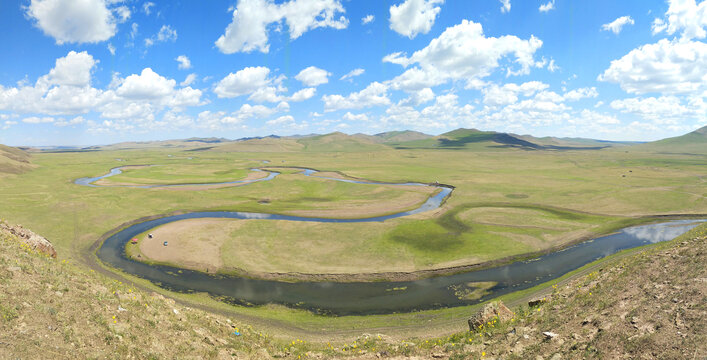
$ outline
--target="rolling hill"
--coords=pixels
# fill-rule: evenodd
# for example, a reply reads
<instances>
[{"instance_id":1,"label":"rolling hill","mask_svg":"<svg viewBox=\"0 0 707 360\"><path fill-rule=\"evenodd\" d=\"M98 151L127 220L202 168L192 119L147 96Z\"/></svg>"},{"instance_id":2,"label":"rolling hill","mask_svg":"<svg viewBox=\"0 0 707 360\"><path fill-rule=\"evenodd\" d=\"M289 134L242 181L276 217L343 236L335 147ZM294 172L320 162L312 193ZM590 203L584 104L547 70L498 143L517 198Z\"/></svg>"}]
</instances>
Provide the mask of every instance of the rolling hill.
<instances>
[{"instance_id":1,"label":"rolling hill","mask_svg":"<svg viewBox=\"0 0 707 360\"><path fill-rule=\"evenodd\" d=\"M30 162L30 155L26 152L20 149L3 145L0 144L0 175L5 174L18 174L29 170L34 167Z\"/></svg>"},{"instance_id":2,"label":"rolling hill","mask_svg":"<svg viewBox=\"0 0 707 360\"><path fill-rule=\"evenodd\" d=\"M632 149L639 150L652 151L668 153L683 153L700 154L702 155L707 154L707 125L685 135L669 138L633 146Z\"/></svg>"}]
</instances>

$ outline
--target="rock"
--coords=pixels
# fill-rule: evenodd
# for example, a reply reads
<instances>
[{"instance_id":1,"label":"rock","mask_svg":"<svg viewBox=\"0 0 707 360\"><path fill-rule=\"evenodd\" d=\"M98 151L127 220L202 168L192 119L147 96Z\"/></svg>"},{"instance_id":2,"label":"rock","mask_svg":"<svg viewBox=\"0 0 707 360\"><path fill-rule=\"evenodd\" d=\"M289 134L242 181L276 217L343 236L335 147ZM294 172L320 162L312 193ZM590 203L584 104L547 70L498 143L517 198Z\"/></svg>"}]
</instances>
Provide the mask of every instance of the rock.
<instances>
[{"instance_id":1,"label":"rock","mask_svg":"<svg viewBox=\"0 0 707 360\"><path fill-rule=\"evenodd\" d=\"M539 306L540 305L547 302L547 298L543 297L544 298L536 298L529 301L528 300L528 305L531 307Z\"/></svg>"},{"instance_id":2,"label":"rock","mask_svg":"<svg viewBox=\"0 0 707 360\"><path fill-rule=\"evenodd\" d=\"M547 331L542 333L546 338L551 339L552 339L558 336L559 335L553 332Z\"/></svg>"},{"instance_id":3,"label":"rock","mask_svg":"<svg viewBox=\"0 0 707 360\"><path fill-rule=\"evenodd\" d=\"M550 359L551 360L561 360L562 358L561 354L559 353L557 353L553 355Z\"/></svg>"},{"instance_id":4,"label":"rock","mask_svg":"<svg viewBox=\"0 0 707 360\"><path fill-rule=\"evenodd\" d=\"M34 250L48 255L56 259L57 253L52 244L47 239L28 230L19 225L15 226L11 226L4 222L0 222L0 229L4 230L16 236Z\"/></svg>"},{"instance_id":5,"label":"rock","mask_svg":"<svg viewBox=\"0 0 707 360\"><path fill-rule=\"evenodd\" d=\"M504 305L502 301L487 304L480 310L478 312L468 319L468 323L470 331L473 331L477 329L482 325L489 322L495 318L496 318L500 321L505 321L514 317L514 313Z\"/></svg>"},{"instance_id":6,"label":"rock","mask_svg":"<svg viewBox=\"0 0 707 360\"><path fill-rule=\"evenodd\" d=\"M15 272L20 272L21 270L21 268L17 266L9 266L11 267L7 267L7 270L14 273Z\"/></svg>"}]
</instances>

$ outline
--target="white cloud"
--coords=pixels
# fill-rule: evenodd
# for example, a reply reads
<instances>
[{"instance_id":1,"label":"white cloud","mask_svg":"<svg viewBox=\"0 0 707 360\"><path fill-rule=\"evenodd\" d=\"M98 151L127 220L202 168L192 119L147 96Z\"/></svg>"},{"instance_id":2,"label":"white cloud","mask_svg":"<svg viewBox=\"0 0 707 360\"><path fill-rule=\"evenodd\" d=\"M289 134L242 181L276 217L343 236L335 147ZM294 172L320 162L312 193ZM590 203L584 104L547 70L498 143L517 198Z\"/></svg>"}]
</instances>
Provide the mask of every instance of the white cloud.
<instances>
[{"instance_id":1,"label":"white cloud","mask_svg":"<svg viewBox=\"0 0 707 360\"><path fill-rule=\"evenodd\" d=\"M116 51L116 49L110 42L107 46L107 48L111 54L111 55L115 55Z\"/></svg>"},{"instance_id":2,"label":"white cloud","mask_svg":"<svg viewBox=\"0 0 707 360\"><path fill-rule=\"evenodd\" d=\"M132 23L131 26L131 30L130 35L131 39L135 39L138 33L139 25L136 23Z\"/></svg>"},{"instance_id":3,"label":"white cloud","mask_svg":"<svg viewBox=\"0 0 707 360\"><path fill-rule=\"evenodd\" d=\"M369 120L368 116L365 114L353 114L350 112L348 112L344 114L342 118L347 121L358 121L365 122Z\"/></svg>"},{"instance_id":4,"label":"white cloud","mask_svg":"<svg viewBox=\"0 0 707 360\"><path fill-rule=\"evenodd\" d=\"M661 39L658 43L643 45L631 51L620 59L612 61L608 69L598 76L598 80L618 83L622 89L630 93L640 94L654 92L666 94L693 93L699 93L707 90L707 73L703 70L707 68L707 44L700 42Z\"/></svg>"},{"instance_id":5,"label":"white cloud","mask_svg":"<svg viewBox=\"0 0 707 360\"><path fill-rule=\"evenodd\" d=\"M250 94L268 85L272 81L268 77L270 70L266 67L247 67L235 73L230 73L218 83L214 90L219 98L230 98Z\"/></svg>"},{"instance_id":6,"label":"white cloud","mask_svg":"<svg viewBox=\"0 0 707 360\"><path fill-rule=\"evenodd\" d=\"M636 114L645 120L649 120L655 124L677 124L684 121L687 118L696 118L704 121L707 117L707 106L701 101L694 101L685 105L677 96L662 96L660 97L636 98L630 98L612 101L610 105L613 109L626 113Z\"/></svg>"},{"instance_id":7,"label":"white cloud","mask_svg":"<svg viewBox=\"0 0 707 360\"><path fill-rule=\"evenodd\" d=\"M375 15L369 14L367 15L361 19L362 24L365 25L370 23L374 21L375 17L373 16Z\"/></svg>"},{"instance_id":8,"label":"white cloud","mask_svg":"<svg viewBox=\"0 0 707 360\"><path fill-rule=\"evenodd\" d=\"M188 57L184 55L181 55L174 59L178 62L179 62L178 68L181 69L187 69L191 68L191 63Z\"/></svg>"},{"instance_id":9,"label":"white cloud","mask_svg":"<svg viewBox=\"0 0 707 360\"><path fill-rule=\"evenodd\" d=\"M613 22L602 25L602 30L606 31L610 31L615 34L619 34L624 26L628 24L632 25L635 24L634 20L629 16L623 16L614 20Z\"/></svg>"},{"instance_id":10,"label":"white cloud","mask_svg":"<svg viewBox=\"0 0 707 360\"><path fill-rule=\"evenodd\" d=\"M390 28L396 32L411 39L415 38L420 33L425 34L430 31L440 10L439 4L443 4L445 0L406 0L402 3L397 5L390 6Z\"/></svg>"},{"instance_id":11,"label":"white cloud","mask_svg":"<svg viewBox=\"0 0 707 360\"><path fill-rule=\"evenodd\" d=\"M70 120L60 119L53 123L56 126L62 127L74 125L81 124L85 122L85 120L82 116L78 116Z\"/></svg>"},{"instance_id":12,"label":"white cloud","mask_svg":"<svg viewBox=\"0 0 707 360\"><path fill-rule=\"evenodd\" d=\"M289 97L281 94L288 91L281 83L287 78L282 75L276 78L269 78L270 70L266 67L247 67L235 73L231 73L218 82L213 90L219 98L232 98L240 96L249 95L248 100L258 102L268 102L273 103L287 101L293 101L297 102L306 100L314 96L316 89L312 87L299 90ZM319 79L306 77L307 80L315 80L322 81Z\"/></svg>"},{"instance_id":13,"label":"white cloud","mask_svg":"<svg viewBox=\"0 0 707 360\"><path fill-rule=\"evenodd\" d=\"M143 11L146 15L150 15L151 13L151 8L155 6L155 3L149 1L144 3L142 7Z\"/></svg>"},{"instance_id":14,"label":"white cloud","mask_svg":"<svg viewBox=\"0 0 707 360\"><path fill-rule=\"evenodd\" d=\"M289 115L284 115L275 119L267 121L265 125L274 126L292 125L295 121L293 116Z\"/></svg>"},{"instance_id":15,"label":"white cloud","mask_svg":"<svg viewBox=\"0 0 707 360\"><path fill-rule=\"evenodd\" d=\"M167 110L171 117L184 117L178 114L187 107L203 105L201 90L188 87L176 88L176 81L161 76L147 67L139 74L133 74L123 78L115 72L111 84L104 90L91 87L91 72L97 62L86 52L78 53L72 51L65 57L57 59L55 67L47 74L38 78L33 86L25 82L17 87L9 88L0 87L0 110L35 115L25 118L27 123L53 122L57 126L68 126L83 123L83 117L75 115L97 112L104 121L87 121L89 132L107 132L120 129L124 130L153 129L166 126L163 120L156 120L161 112ZM74 115L73 119L56 118L46 115Z\"/></svg>"},{"instance_id":16,"label":"white cloud","mask_svg":"<svg viewBox=\"0 0 707 360\"><path fill-rule=\"evenodd\" d=\"M531 81L519 85L512 83L505 84L501 86L494 84L483 89L484 97L484 104L491 106L503 106L512 104L518 102L518 96L521 95L527 97L531 96L548 88L550 85L537 81Z\"/></svg>"},{"instance_id":17,"label":"white cloud","mask_svg":"<svg viewBox=\"0 0 707 360\"><path fill-rule=\"evenodd\" d=\"M664 31L670 35L682 30L682 38L687 40L695 38L705 38L707 34L704 28L707 24L707 1L702 1L698 4L693 0L669 0L669 8L665 15L666 20L655 18L652 28L654 34Z\"/></svg>"},{"instance_id":18,"label":"white cloud","mask_svg":"<svg viewBox=\"0 0 707 360\"><path fill-rule=\"evenodd\" d=\"M373 82L361 91L352 93L345 97L340 95L324 95L322 98L325 104L325 111L334 111L342 109L356 109L375 106L388 105L390 104L390 100L387 95L387 86L378 82Z\"/></svg>"},{"instance_id":19,"label":"white cloud","mask_svg":"<svg viewBox=\"0 0 707 360\"><path fill-rule=\"evenodd\" d=\"M511 7L511 5L510 0L499 0L502 5L501 8L501 12L503 13L507 13L510 11Z\"/></svg>"},{"instance_id":20,"label":"white cloud","mask_svg":"<svg viewBox=\"0 0 707 360\"><path fill-rule=\"evenodd\" d=\"M419 111L410 106L404 105L394 105L387 108L386 113L378 122L381 129L393 127L402 127L426 131L426 130L437 131L461 126L474 118L473 111L473 106L468 104L461 106L458 103L458 96L453 93L437 96L434 104L428 106Z\"/></svg>"},{"instance_id":21,"label":"white cloud","mask_svg":"<svg viewBox=\"0 0 707 360\"><path fill-rule=\"evenodd\" d=\"M254 50L258 50L264 53L269 52L268 35L268 26L274 23L279 24L282 20L287 24L291 40L297 39L306 32L321 27L330 27L336 29L342 29L348 27L348 20L342 15L337 18L338 14L346 12L339 0L292 0L276 5L273 0L239 0L237 5L233 12L233 17L232 21L215 43L221 52L228 54L239 52L250 52Z\"/></svg>"},{"instance_id":22,"label":"white cloud","mask_svg":"<svg viewBox=\"0 0 707 360\"><path fill-rule=\"evenodd\" d=\"M575 89L565 93L563 96L564 99L568 101L576 101L585 98L595 98L599 95L595 87L590 88L583 88Z\"/></svg>"},{"instance_id":23,"label":"white cloud","mask_svg":"<svg viewBox=\"0 0 707 360\"><path fill-rule=\"evenodd\" d=\"M403 106L417 106L421 104L426 103L435 99L435 95L431 88L424 88L418 91L410 93L409 97L400 101L398 105Z\"/></svg>"},{"instance_id":24,"label":"white cloud","mask_svg":"<svg viewBox=\"0 0 707 360\"><path fill-rule=\"evenodd\" d=\"M551 0L546 3L541 5L540 4L539 11L542 12L547 12L554 9L555 1L556 0Z\"/></svg>"},{"instance_id":25,"label":"white cloud","mask_svg":"<svg viewBox=\"0 0 707 360\"><path fill-rule=\"evenodd\" d=\"M585 109L580 112L580 116L579 123L590 124L601 124L603 125L620 124L620 122L615 116L604 114L599 113L588 109ZM570 123L576 122L578 120L571 121Z\"/></svg>"},{"instance_id":26,"label":"white cloud","mask_svg":"<svg viewBox=\"0 0 707 360\"><path fill-rule=\"evenodd\" d=\"M176 84L175 80L165 78L156 73L150 68L144 68L140 75L133 74L125 78L120 87L116 90L116 94L127 99L152 99L164 97L172 93Z\"/></svg>"},{"instance_id":27,"label":"white cloud","mask_svg":"<svg viewBox=\"0 0 707 360\"><path fill-rule=\"evenodd\" d=\"M65 57L58 58L55 63L55 67L51 69L48 75L42 78L47 80L47 84L75 86L86 86L90 84L92 68L100 61L95 59L85 51L78 53L74 51L70 51Z\"/></svg>"},{"instance_id":28,"label":"white cloud","mask_svg":"<svg viewBox=\"0 0 707 360\"><path fill-rule=\"evenodd\" d=\"M303 101L312 98L315 94L317 89L313 88L304 88L294 93L288 100L292 101L297 102Z\"/></svg>"},{"instance_id":29,"label":"white cloud","mask_svg":"<svg viewBox=\"0 0 707 360\"><path fill-rule=\"evenodd\" d=\"M504 58L511 58L513 62L519 66L515 71L509 64L506 68L507 75L529 74L530 68L539 65L534 59L534 54L542 45L542 41L533 36L527 40L523 40L515 36L507 35L496 38L484 36L481 25L464 19L461 24L447 28L439 37L432 40L427 47L417 51L408 57L401 53L394 53L384 57L382 61L399 64L405 67L415 64L419 65L409 69L389 82L393 88L413 91L442 84L452 80L465 80L468 87L472 87L476 81L491 74L493 70L501 66L498 62Z\"/></svg>"},{"instance_id":30,"label":"white cloud","mask_svg":"<svg viewBox=\"0 0 707 360\"><path fill-rule=\"evenodd\" d=\"M119 6L114 9L115 14L120 18L117 20L119 23L123 23L127 21L130 17L131 13L128 7L124 6Z\"/></svg>"},{"instance_id":31,"label":"white cloud","mask_svg":"<svg viewBox=\"0 0 707 360\"><path fill-rule=\"evenodd\" d=\"M322 84L328 83L328 76L331 76L331 74L325 70L318 68L314 66L309 66L298 73L298 74L294 77L305 85L311 87L315 87Z\"/></svg>"},{"instance_id":32,"label":"white cloud","mask_svg":"<svg viewBox=\"0 0 707 360\"><path fill-rule=\"evenodd\" d=\"M168 41L175 42L178 37L177 31L168 25L163 25L160 29L158 33L150 38L145 39L145 46L149 47L153 45L157 42L164 42Z\"/></svg>"},{"instance_id":33,"label":"white cloud","mask_svg":"<svg viewBox=\"0 0 707 360\"><path fill-rule=\"evenodd\" d=\"M550 72L554 72L560 68L555 64L555 60L553 59L551 59L548 64L547 68Z\"/></svg>"},{"instance_id":34,"label":"white cloud","mask_svg":"<svg viewBox=\"0 0 707 360\"><path fill-rule=\"evenodd\" d=\"M54 38L57 44L72 43L95 43L107 40L114 36L117 30L117 23L127 20L130 15L129 10L123 6L110 9L107 7L115 1L101 0L84 0L80 1L68 0L31 0L30 4L25 8L27 16L34 20L34 25L42 30L45 34Z\"/></svg>"},{"instance_id":35,"label":"white cloud","mask_svg":"<svg viewBox=\"0 0 707 360\"><path fill-rule=\"evenodd\" d=\"M22 122L31 124L50 123L54 122L55 119L51 117L29 117L22 119Z\"/></svg>"},{"instance_id":36,"label":"white cloud","mask_svg":"<svg viewBox=\"0 0 707 360\"><path fill-rule=\"evenodd\" d=\"M365 70L361 68L357 68L342 76L339 80L347 80L347 78L350 82L352 78L358 76L362 75L365 71Z\"/></svg>"},{"instance_id":37,"label":"white cloud","mask_svg":"<svg viewBox=\"0 0 707 360\"><path fill-rule=\"evenodd\" d=\"M180 86L188 86L195 82L197 79L197 75L194 73L188 74L184 81L183 80L180 84Z\"/></svg>"}]
</instances>

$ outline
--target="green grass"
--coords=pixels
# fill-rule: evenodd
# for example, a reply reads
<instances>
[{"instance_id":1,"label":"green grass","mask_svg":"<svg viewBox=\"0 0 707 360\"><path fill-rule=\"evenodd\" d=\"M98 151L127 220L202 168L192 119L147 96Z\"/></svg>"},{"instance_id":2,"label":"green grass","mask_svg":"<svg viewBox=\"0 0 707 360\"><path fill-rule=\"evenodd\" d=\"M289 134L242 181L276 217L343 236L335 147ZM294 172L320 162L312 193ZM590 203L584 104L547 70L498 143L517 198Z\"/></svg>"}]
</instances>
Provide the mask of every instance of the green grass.
<instances>
[{"instance_id":1,"label":"green grass","mask_svg":"<svg viewBox=\"0 0 707 360\"><path fill-rule=\"evenodd\" d=\"M375 224L359 224L343 231L324 226L320 230L323 235L316 241L328 241L357 237L360 245L351 248L352 258L360 253L361 262L369 254L379 254L380 258L404 257L406 266L428 267L464 259L486 260L521 254L575 239L575 231L587 230L591 233L605 233L622 225L634 223L641 216L657 214L707 214L707 186L703 179L704 163L690 155L650 153L615 149L559 152L488 148L483 151L428 149L320 152L314 155L310 152L222 152L216 147L213 151L181 152L177 149L160 149L34 154L31 159L36 168L21 174L3 176L0 185L0 216L9 222L23 224L52 241L58 249L60 259L84 259L93 243L108 231L137 218L180 211L225 210L283 213L321 209L344 212L353 207L397 199L405 193L400 190L319 180L294 174L283 174L272 181L205 191L185 191L164 189L92 188L72 184L75 178L105 174L110 168L133 164L168 164L174 171L150 174L135 172L146 180L178 181L196 171L192 164L204 164L197 175L206 182L242 177L236 173L218 173L232 169L246 173L248 168L264 166L259 160L270 160L272 166L298 166L342 172L351 176L387 182L421 181L451 184L457 187L438 215L429 213ZM304 318L315 326L330 323L331 319L280 309L237 308L241 313L294 323ZM415 324L418 319L399 316L351 320L356 323L384 326L389 320ZM479 214L490 213L500 223L548 227L544 230L480 223ZM469 310L456 309L449 312L458 316ZM268 206L258 202L265 198L272 200ZM157 166L149 171L162 171ZM189 299L194 295L179 295Z\"/></svg>"}]
</instances>

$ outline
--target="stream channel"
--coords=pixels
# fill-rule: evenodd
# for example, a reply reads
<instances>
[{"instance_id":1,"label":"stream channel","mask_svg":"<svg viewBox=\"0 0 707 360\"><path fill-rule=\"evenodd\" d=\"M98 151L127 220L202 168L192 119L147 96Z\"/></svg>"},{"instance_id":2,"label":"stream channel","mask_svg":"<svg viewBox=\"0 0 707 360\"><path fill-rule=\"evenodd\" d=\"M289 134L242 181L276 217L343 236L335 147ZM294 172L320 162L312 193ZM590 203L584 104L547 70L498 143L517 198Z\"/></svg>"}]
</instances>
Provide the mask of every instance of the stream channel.
<instances>
[{"instance_id":1,"label":"stream channel","mask_svg":"<svg viewBox=\"0 0 707 360\"><path fill-rule=\"evenodd\" d=\"M653 224L628 227L613 234L596 238L529 260L492 268L413 281L385 282L290 282L253 279L236 276L211 274L169 266L145 264L128 258L125 253L125 244L134 237L155 227L179 220L201 218L261 219L293 221L353 223L378 222L431 210L439 207L452 191L450 187L418 183L391 184L393 185L412 186L435 186L442 189L417 209L389 215L360 219L339 219L304 217L248 212L194 212L150 220L130 226L111 235L100 245L97 254L101 261L125 272L148 280L168 290L183 292L205 292L223 301L241 305L259 305L274 303L324 314L341 315L362 315L396 313L468 305L485 301L498 296L525 289L561 276L590 262L626 249L672 239L690 230L704 220L676 220ZM75 184L87 186L98 186L91 183L120 173L120 168L113 168L110 173L99 177L76 179ZM474 283L490 282L497 283L486 290L483 296L470 299L464 294L473 294L477 289ZM268 176L257 180L228 182L218 184L245 183L270 180L277 176L277 172L270 171ZM378 182L331 178L324 179L365 184L388 184ZM188 185L153 185L136 187L167 187ZM302 173L308 176L315 174L316 170L306 169Z\"/></svg>"}]
</instances>

